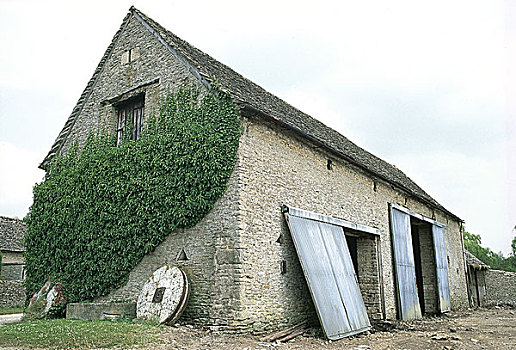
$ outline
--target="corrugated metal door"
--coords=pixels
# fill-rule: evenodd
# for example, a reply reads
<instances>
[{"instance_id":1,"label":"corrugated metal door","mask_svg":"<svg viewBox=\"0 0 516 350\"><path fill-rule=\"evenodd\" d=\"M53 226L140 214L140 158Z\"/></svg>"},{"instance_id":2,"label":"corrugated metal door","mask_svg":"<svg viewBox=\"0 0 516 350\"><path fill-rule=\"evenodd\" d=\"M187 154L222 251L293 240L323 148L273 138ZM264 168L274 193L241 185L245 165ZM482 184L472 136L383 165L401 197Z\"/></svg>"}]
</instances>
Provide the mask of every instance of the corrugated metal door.
<instances>
[{"instance_id":1,"label":"corrugated metal door","mask_svg":"<svg viewBox=\"0 0 516 350\"><path fill-rule=\"evenodd\" d=\"M448 274L446 251L444 236L444 228L434 224L432 226L432 230L436 263L436 271L439 302L439 307L441 312L451 311L450 292Z\"/></svg>"},{"instance_id":2,"label":"corrugated metal door","mask_svg":"<svg viewBox=\"0 0 516 350\"><path fill-rule=\"evenodd\" d=\"M420 319L422 315L417 292L416 281L415 267L410 225L410 215L391 207L390 213L391 219L391 227L393 246L393 250L397 288L398 306L400 317L403 320Z\"/></svg>"},{"instance_id":3,"label":"corrugated metal door","mask_svg":"<svg viewBox=\"0 0 516 350\"><path fill-rule=\"evenodd\" d=\"M286 215L295 246L320 320L326 336L332 340L359 333L368 330L370 326L365 307L358 285L345 237L342 227L291 215Z\"/></svg>"}]
</instances>

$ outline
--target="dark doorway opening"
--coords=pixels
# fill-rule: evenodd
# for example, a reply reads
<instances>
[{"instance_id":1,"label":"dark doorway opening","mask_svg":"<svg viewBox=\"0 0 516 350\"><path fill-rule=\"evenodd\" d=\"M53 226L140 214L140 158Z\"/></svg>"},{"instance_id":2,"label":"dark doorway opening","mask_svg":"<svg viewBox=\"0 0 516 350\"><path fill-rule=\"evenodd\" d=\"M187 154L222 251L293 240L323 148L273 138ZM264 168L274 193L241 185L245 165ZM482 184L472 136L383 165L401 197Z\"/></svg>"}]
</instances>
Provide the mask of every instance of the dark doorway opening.
<instances>
[{"instance_id":1,"label":"dark doorway opening","mask_svg":"<svg viewBox=\"0 0 516 350\"><path fill-rule=\"evenodd\" d=\"M377 244L378 237L372 235L349 229L345 229L345 235L346 241L360 291L370 319L377 320L383 318L382 304L379 271L379 262Z\"/></svg>"},{"instance_id":2,"label":"dark doorway opening","mask_svg":"<svg viewBox=\"0 0 516 350\"><path fill-rule=\"evenodd\" d=\"M357 237L346 234L346 242L348 246L349 251L353 265L356 276L357 276L358 282L360 281L360 277L358 267L358 260L357 241Z\"/></svg>"},{"instance_id":3,"label":"dark doorway opening","mask_svg":"<svg viewBox=\"0 0 516 350\"><path fill-rule=\"evenodd\" d=\"M414 258L417 293L422 314L433 314L437 313L438 307L438 301L436 267L433 238L432 233L432 224L412 217L410 218L412 243Z\"/></svg>"}]
</instances>

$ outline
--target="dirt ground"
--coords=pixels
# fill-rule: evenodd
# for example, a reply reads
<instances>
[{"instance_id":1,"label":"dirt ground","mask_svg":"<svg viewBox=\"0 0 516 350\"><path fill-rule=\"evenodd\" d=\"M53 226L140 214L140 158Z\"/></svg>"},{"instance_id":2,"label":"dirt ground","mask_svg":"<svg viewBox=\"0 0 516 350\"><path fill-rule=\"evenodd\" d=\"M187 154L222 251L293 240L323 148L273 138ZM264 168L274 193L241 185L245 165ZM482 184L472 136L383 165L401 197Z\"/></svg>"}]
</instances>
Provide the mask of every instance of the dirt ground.
<instances>
[{"instance_id":1,"label":"dirt ground","mask_svg":"<svg viewBox=\"0 0 516 350\"><path fill-rule=\"evenodd\" d=\"M169 327L161 335L164 345L153 345L151 349L182 349L201 350L208 349L213 350L220 349L257 350L276 349L280 350L295 349L303 350L314 349L350 349L354 350L415 349L419 350L430 349L466 349L470 350L483 349L503 350L510 349L516 349L516 308L494 308L451 312L438 317L430 317L411 322L388 323L383 326L384 330L373 330L369 333L332 342L325 339L319 329L308 329L303 335L285 343L260 341L260 336L220 334L187 326Z\"/></svg>"}]
</instances>

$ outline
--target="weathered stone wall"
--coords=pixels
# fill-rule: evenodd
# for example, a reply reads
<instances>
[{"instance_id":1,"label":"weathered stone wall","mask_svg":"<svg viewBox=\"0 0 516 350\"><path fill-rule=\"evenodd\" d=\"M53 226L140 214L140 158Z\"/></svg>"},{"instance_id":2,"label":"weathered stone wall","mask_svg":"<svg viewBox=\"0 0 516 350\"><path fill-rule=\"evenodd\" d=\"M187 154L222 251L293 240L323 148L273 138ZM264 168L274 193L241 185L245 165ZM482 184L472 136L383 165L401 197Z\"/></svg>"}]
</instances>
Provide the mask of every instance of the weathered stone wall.
<instances>
[{"instance_id":1,"label":"weathered stone wall","mask_svg":"<svg viewBox=\"0 0 516 350\"><path fill-rule=\"evenodd\" d=\"M421 257L421 264L423 279L423 284L424 306L425 313L437 313L437 302L438 298L436 280L436 268L435 257L432 234L432 228L430 224L425 223L419 226L418 226Z\"/></svg>"},{"instance_id":2,"label":"weathered stone wall","mask_svg":"<svg viewBox=\"0 0 516 350\"><path fill-rule=\"evenodd\" d=\"M484 300L484 306L505 305L509 305L516 306L516 272L511 272L496 270L487 270L484 275L485 279L486 292Z\"/></svg>"},{"instance_id":3,"label":"weathered stone wall","mask_svg":"<svg viewBox=\"0 0 516 350\"><path fill-rule=\"evenodd\" d=\"M27 232L27 224L21 220L4 216L0 216L0 250L3 252L21 252L25 251L24 238Z\"/></svg>"},{"instance_id":4,"label":"weathered stone wall","mask_svg":"<svg viewBox=\"0 0 516 350\"><path fill-rule=\"evenodd\" d=\"M377 248L377 237L372 235L364 235L357 238L357 258L358 264L357 269L358 271L357 276L362 297L368 313L369 317L375 320L382 319L382 310L380 285L381 285L379 269L379 258Z\"/></svg>"},{"instance_id":5,"label":"weathered stone wall","mask_svg":"<svg viewBox=\"0 0 516 350\"><path fill-rule=\"evenodd\" d=\"M24 259L23 252L14 252L2 251L2 263L24 263Z\"/></svg>"},{"instance_id":6,"label":"weathered stone wall","mask_svg":"<svg viewBox=\"0 0 516 350\"><path fill-rule=\"evenodd\" d=\"M24 278L24 271L25 265L22 263L4 263L3 262L0 276L0 280L6 281L9 280L23 280Z\"/></svg>"},{"instance_id":7,"label":"weathered stone wall","mask_svg":"<svg viewBox=\"0 0 516 350\"><path fill-rule=\"evenodd\" d=\"M24 306L25 301L25 289L22 281L0 281L0 307Z\"/></svg>"},{"instance_id":8,"label":"weathered stone wall","mask_svg":"<svg viewBox=\"0 0 516 350\"><path fill-rule=\"evenodd\" d=\"M356 167L313 145L284 128L254 119L245 121L245 130L241 140L239 155L242 166L239 176L239 185L241 193L241 210L243 278L241 292L243 317L253 330L275 328L313 317L313 309L305 281L284 219L280 209L283 204L293 206L380 229L382 233L380 247L382 254L382 284L386 318L396 318L395 291L393 273L388 204L393 203L403 205L416 212L446 224L445 237L449 262L449 273L452 308L468 307L462 244L459 223L443 213L436 211L380 179L372 177ZM282 260L286 260L288 269L286 274L282 274L279 267ZM332 160L332 166L328 169L328 160Z\"/></svg>"}]
</instances>

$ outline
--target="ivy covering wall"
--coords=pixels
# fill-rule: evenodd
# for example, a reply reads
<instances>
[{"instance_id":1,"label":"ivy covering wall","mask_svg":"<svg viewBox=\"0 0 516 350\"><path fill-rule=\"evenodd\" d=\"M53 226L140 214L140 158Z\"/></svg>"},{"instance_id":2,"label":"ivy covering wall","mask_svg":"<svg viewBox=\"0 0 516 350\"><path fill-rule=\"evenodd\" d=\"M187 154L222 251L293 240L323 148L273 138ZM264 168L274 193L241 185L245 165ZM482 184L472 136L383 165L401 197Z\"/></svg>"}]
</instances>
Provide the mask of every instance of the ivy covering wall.
<instances>
[{"instance_id":1,"label":"ivy covering wall","mask_svg":"<svg viewBox=\"0 0 516 350\"><path fill-rule=\"evenodd\" d=\"M77 146L54 160L47 171L44 181L34 187L34 201L28 216L29 228L26 240L26 279L27 297L31 296L49 279L62 282L68 302L84 301L103 295L125 283L130 272L146 254L152 252L173 230L194 226L211 210L216 200L225 192L228 180L234 168L240 135L240 125L237 108L226 94L209 91L202 96L197 89L183 89L168 96L162 105L158 118L151 118L138 141L125 139L118 148L113 136L90 137L80 151Z\"/></svg>"}]
</instances>

